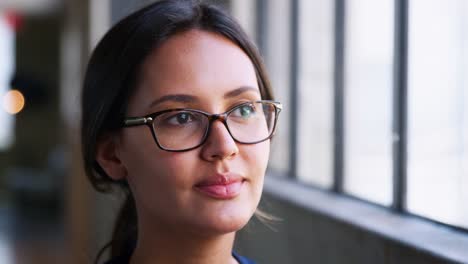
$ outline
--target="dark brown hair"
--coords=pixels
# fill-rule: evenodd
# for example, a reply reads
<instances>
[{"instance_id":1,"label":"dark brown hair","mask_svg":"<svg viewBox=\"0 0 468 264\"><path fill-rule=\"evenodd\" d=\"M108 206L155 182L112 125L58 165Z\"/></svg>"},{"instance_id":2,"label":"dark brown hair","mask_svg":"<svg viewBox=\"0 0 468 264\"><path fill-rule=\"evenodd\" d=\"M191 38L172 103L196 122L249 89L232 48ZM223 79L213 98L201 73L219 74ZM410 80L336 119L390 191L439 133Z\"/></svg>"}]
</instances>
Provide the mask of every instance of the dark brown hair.
<instances>
[{"instance_id":1,"label":"dark brown hair","mask_svg":"<svg viewBox=\"0 0 468 264\"><path fill-rule=\"evenodd\" d=\"M81 108L82 112L81 133L82 154L85 172L96 191L109 192L113 190L112 186L117 186L125 191L126 199L117 217L111 241L101 250L96 259L96 264L105 248L111 247L111 257L119 256L132 249L137 237L137 218L135 202L126 182L112 180L96 161L96 146L100 138L119 131L123 123L129 98L136 88L141 67L144 60L167 39L176 34L192 29L199 29L219 34L230 40L245 52L252 62L255 69L262 99L272 100L273 96L263 62L256 47L237 23L227 14L215 6L189 0L171 0L156 2L128 16L112 27L98 44L93 52L88 65L83 86Z\"/></svg>"}]
</instances>

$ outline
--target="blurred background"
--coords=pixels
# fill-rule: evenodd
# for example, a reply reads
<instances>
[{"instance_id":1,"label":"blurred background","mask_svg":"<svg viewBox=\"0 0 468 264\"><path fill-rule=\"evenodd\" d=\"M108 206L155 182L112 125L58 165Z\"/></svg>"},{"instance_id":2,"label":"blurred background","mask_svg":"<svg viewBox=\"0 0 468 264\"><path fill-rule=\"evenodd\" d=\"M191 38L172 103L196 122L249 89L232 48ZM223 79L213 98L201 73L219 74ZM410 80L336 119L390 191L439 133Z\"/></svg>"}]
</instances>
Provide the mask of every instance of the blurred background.
<instances>
[{"instance_id":1,"label":"blurred background","mask_svg":"<svg viewBox=\"0 0 468 264\"><path fill-rule=\"evenodd\" d=\"M468 0L211 0L236 17L261 50L270 73L277 99L284 105L278 134L275 138L262 206L283 220L270 227L254 221L239 235L236 245L239 251L262 263L468 263ZM129 13L154 1L147 0L0 0L0 264L59 263L91 263L98 249L107 242L120 201L118 196L106 196L94 193L81 168L79 142L79 104L82 79L89 54L102 36L114 23Z\"/></svg>"}]
</instances>

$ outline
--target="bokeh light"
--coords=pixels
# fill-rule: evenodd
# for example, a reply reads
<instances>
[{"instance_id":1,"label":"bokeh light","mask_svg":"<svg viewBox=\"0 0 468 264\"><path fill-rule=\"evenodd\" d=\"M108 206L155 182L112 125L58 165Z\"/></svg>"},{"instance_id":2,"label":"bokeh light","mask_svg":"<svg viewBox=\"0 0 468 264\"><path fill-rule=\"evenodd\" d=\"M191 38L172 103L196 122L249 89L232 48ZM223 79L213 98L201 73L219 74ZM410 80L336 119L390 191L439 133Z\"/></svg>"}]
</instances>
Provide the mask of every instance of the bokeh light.
<instances>
[{"instance_id":1,"label":"bokeh light","mask_svg":"<svg viewBox=\"0 0 468 264\"><path fill-rule=\"evenodd\" d=\"M3 109L8 113L11 114L16 114L20 112L24 107L25 103L25 99L23 95L20 91L16 90L10 90L3 95L1 104Z\"/></svg>"}]
</instances>

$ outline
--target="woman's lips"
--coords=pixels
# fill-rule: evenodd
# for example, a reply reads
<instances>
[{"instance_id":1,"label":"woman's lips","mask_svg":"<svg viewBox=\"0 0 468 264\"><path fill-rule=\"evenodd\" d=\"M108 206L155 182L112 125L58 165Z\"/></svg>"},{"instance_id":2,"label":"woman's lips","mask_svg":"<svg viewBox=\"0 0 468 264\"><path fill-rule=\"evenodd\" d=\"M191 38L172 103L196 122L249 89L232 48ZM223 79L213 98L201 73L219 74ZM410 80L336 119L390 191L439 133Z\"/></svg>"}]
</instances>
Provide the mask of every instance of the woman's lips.
<instances>
[{"instance_id":1,"label":"woman's lips","mask_svg":"<svg viewBox=\"0 0 468 264\"><path fill-rule=\"evenodd\" d=\"M231 199L239 195L244 181L241 177L230 178L226 176L220 175L208 180L199 183L195 185L195 189L213 198L220 199Z\"/></svg>"}]
</instances>

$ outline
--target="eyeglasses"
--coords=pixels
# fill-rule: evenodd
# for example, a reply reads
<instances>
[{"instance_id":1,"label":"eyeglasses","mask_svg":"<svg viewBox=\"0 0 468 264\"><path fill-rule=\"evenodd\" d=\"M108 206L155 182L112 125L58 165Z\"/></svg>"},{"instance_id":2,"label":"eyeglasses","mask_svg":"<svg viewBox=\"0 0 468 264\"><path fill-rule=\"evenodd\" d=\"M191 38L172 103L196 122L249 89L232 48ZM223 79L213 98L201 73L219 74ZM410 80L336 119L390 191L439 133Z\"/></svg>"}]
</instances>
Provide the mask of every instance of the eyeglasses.
<instances>
[{"instance_id":1,"label":"eyeglasses","mask_svg":"<svg viewBox=\"0 0 468 264\"><path fill-rule=\"evenodd\" d=\"M199 110L191 109L172 109L156 112L144 117L129 117L124 119L124 127L131 127L135 126L146 125L150 127L155 141L159 148L167 151L180 152L194 149L204 144L209 134L211 125L214 121L219 120L224 124L231 136L236 142L244 144L256 144L271 138L275 130L278 116L282 109L281 103L267 100L248 102L237 105L228 110L227 112L219 114L210 114Z\"/></svg>"}]
</instances>

